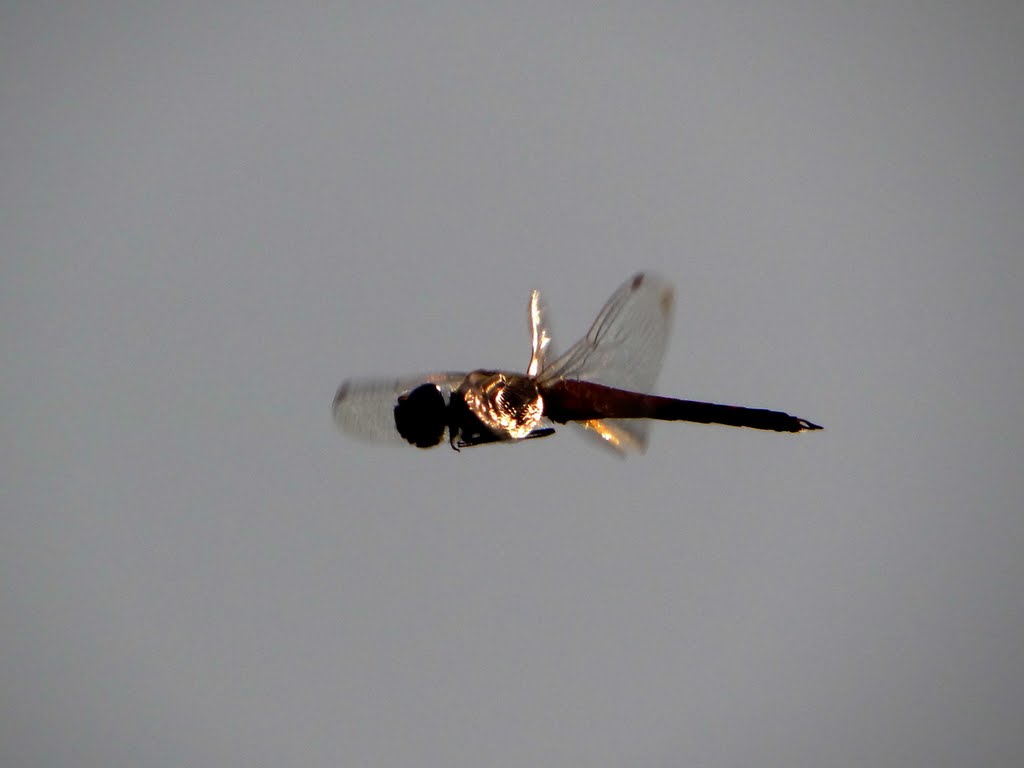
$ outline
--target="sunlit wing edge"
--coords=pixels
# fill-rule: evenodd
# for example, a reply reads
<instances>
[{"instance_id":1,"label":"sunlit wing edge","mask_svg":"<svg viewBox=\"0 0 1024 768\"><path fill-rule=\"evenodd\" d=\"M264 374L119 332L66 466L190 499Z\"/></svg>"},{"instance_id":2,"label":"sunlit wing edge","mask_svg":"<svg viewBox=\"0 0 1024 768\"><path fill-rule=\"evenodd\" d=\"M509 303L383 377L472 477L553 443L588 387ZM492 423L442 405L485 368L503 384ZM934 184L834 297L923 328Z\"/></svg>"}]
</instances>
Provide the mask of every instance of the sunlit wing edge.
<instances>
[{"instance_id":1,"label":"sunlit wing edge","mask_svg":"<svg viewBox=\"0 0 1024 768\"><path fill-rule=\"evenodd\" d=\"M648 444L649 424L641 420L603 419L572 423L588 438L619 456L624 457L633 454L641 454L645 452Z\"/></svg>"}]
</instances>

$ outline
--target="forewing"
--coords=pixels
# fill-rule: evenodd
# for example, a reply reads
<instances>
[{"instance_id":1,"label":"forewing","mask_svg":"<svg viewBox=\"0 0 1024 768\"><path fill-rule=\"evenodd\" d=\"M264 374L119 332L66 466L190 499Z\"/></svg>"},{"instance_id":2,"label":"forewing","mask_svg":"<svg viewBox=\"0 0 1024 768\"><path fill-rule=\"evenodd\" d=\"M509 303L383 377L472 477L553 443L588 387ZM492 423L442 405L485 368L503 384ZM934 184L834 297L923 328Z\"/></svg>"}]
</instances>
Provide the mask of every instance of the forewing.
<instances>
[{"instance_id":1,"label":"forewing","mask_svg":"<svg viewBox=\"0 0 1024 768\"><path fill-rule=\"evenodd\" d=\"M395 378L359 379L342 382L333 402L333 414L335 422L340 430L354 437L373 441L406 442L396 428L394 411L399 396L406 393L423 384L436 384L447 402L452 391L459 387L468 374L460 372L445 372Z\"/></svg>"},{"instance_id":2,"label":"forewing","mask_svg":"<svg viewBox=\"0 0 1024 768\"><path fill-rule=\"evenodd\" d=\"M598 315L586 336L543 369L539 377L540 384L560 378L587 381L637 392L652 393L664 357L671 325L674 298L671 284L655 273L639 273L622 285L608 300ZM609 420L579 423L603 442L620 453L641 452L646 448L649 426L648 421L643 419Z\"/></svg>"}]
</instances>

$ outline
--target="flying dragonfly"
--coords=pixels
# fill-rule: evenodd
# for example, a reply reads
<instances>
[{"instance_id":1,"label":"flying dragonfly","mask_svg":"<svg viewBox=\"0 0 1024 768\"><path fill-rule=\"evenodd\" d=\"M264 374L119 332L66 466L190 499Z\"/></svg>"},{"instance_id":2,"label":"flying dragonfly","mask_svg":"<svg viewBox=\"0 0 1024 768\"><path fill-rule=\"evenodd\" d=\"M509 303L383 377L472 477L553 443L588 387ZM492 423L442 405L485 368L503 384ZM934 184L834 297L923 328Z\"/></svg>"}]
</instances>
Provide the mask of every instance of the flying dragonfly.
<instances>
[{"instance_id":1,"label":"flying dragonfly","mask_svg":"<svg viewBox=\"0 0 1024 768\"><path fill-rule=\"evenodd\" d=\"M553 435L556 424L576 423L621 455L646 450L650 420L696 422L792 433L823 429L818 424L778 411L680 399L650 394L660 370L667 343L673 310L673 286L654 273L637 273L618 288L602 308L586 336L561 355L549 362L551 337L545 324L538 290L530 297L531 359L526 373L484 369L467 372L446 372L391 379L348 380L341 384L332 403L335 422L342 431L358 438L383 441L403 441L424 449L442 444L447 430L449 444L456 449L492 443L507 443Z\"/></svg>"}]
</instances>

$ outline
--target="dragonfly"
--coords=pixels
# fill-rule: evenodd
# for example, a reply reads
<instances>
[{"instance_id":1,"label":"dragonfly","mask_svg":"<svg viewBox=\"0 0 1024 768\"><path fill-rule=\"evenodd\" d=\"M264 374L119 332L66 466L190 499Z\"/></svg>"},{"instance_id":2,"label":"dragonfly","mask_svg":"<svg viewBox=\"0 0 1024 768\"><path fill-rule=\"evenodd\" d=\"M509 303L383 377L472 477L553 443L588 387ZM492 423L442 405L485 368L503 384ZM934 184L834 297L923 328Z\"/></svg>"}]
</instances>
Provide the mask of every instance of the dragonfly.
<instances>
[{"instance_id":1,"label":"dragonfly","mask_svg":"<svg viewBox=\"0 0 1024 768\"><path fill-rule=\"evenodd\" d=\"M725 425L796 434L823 428L807 420L778 411L651 395L662 364L670 331L674 301L673 286L663 277L651 272L635 274L615 291L598 314L586 335L558 357L551 356L551 337L538 290L532 291L529 304L531 355L526 373L487 369L464 372L451 371L403 377L347 380L340 385L333 402L333 417L340 430L354 437L376 441L404 442L420 448L432 448L447 440L454 450L488 444L517 442L554 435L557 425L573 423L619 454L642 453L647 447L651 421L675 421Z\"/></svg>"}]
</instances>

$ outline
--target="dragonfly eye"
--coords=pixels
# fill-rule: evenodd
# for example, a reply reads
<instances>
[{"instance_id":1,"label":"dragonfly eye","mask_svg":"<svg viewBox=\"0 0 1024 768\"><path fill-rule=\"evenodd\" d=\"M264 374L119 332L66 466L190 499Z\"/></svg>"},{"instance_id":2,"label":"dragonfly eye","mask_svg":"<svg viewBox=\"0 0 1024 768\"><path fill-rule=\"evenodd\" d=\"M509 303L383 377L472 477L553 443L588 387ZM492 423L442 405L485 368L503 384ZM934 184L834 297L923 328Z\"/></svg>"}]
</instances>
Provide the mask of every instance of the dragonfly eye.
<instances>
[{"instance_id":1,"label":"dragonfly eye","mask_svg":"<svg viewBox=\"0 0 1024 768\"><path fill-rule=\"evenodd\" d=\"M446 403L438 387L432 384L424 384L398 397L394 412L396 429L405 440L419 448L428 448L436 446L442 441L446 424Z\"/></svg>"}]
</instances>

